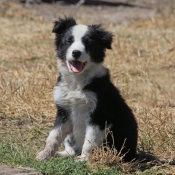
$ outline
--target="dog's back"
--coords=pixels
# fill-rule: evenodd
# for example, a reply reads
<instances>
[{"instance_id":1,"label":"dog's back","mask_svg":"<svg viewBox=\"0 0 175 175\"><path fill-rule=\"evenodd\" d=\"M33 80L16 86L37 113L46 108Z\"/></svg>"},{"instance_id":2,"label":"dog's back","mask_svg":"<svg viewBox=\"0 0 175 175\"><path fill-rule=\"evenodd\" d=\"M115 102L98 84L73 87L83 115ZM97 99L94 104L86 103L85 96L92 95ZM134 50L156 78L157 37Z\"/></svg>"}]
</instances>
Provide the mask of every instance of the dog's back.
<instances>
[{"instance_id":1,"label":"dog's back","mask_svg":"<svg viewBox=\"0 0 175 175\"><path fill-rule=\"evenodd\" d=\"M84 88L86 89L84 90L89 90L93 92L97 95L97 106L91 116L91 122L97 125L102 129L104 129L108 125L111 132L112 133L107 135L107 140L108 146L113 147L113 146L124 155L125 154L124 160L129 161L135 158L136 156L137 139L138 135L137 128L137 124L134 116L131 109L128 106L125 102L125 101L120 94L118 90L110 81L109 73L108 75L107 73L104 77L98 78L94 78L92 82ZM106 140L103 142L106 143Z\"/></svg>"}]
</instances>

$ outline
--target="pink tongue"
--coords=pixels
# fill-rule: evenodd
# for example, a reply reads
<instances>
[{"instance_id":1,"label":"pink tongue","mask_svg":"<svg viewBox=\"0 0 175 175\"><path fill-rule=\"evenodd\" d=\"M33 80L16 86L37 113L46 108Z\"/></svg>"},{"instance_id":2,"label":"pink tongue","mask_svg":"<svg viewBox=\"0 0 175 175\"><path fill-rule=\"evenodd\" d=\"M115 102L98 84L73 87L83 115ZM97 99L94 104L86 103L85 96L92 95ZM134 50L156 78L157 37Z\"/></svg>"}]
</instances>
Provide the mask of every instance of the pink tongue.
<instances>
[{"instance_id":1,"label":"pink tongue","mask_svg":"<svg viewBox=\"0 0 175 175\"><path fill-rule=\"evenodd\" d=\"M82 67L83 63L79 61L72 61L70 64L70 66L72 70L72 71L77 73L82 71Z\"/></svg>"}]
</instances>

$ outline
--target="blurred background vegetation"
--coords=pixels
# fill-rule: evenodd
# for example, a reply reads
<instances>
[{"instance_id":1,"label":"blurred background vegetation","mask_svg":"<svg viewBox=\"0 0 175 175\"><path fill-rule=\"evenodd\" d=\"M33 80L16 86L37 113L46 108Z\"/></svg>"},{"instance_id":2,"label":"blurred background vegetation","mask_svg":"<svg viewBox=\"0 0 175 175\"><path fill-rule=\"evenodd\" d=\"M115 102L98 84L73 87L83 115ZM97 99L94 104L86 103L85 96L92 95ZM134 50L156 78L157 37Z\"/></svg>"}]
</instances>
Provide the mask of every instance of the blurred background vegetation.
<instances>
[{"instance_id":1,"label":"blurred background vegetation","mask_svg":"<svg viewBox=\"0 0 175 175\"><path fill-rule=\"evenodd\" d=\"M79 1L64 1L67 3L35 3L21 2L17 0L5 0L0 2L0 116L0 163L16 166L28 166L37 168L37 170L47 174L90 174L175 174L174 166L175 148L175 15L174 10L175 4L175 0L141 0L85 1L85 3L79 6L75 4ZM107 52L106 59L104 63L106 67L110 69L112 81L119 89L136 116L139 125L138 160L136 163L125 164L119 162L116 156L114 161L109 163L111 154L105 154L98 150L94 156L92 156L88 163L76 163L71 159L53 159L44 163L39 163L35 161L36 153L40 151L44 146L48 133L52 127L55 117L56 110L53 99L53 90L58 74L56 63L56 56L54 44L54 35L51 33L54 20L66 15L74 17L78 23L88 24L86 25L101 23L103 27L112 32L114 36L113 49Z\"/></svg>"}]
</instances>

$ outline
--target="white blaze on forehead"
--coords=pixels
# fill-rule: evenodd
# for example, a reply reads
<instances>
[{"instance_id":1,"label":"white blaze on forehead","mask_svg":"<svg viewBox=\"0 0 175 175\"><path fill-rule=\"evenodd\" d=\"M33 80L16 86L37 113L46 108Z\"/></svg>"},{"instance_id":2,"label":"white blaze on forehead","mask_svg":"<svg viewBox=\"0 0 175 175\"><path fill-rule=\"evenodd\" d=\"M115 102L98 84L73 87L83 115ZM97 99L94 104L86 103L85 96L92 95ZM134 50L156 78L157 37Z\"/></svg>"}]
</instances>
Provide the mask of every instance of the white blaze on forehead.
<instances>
[{"instance_id":1,"label":"white blaze on forehead","mask_svg":"<svg viewBox=\"0 0 175 175\"><path fill-rule=\"evenodd\" d=\"M75 58L72 56L72 52L75 50L77 50L81 52L81 56L79 57L79 61L85 62L86 60L87 62L88 56L86 52L85 47L85 46L82 41L82 37L86 34L88 30L88 26L80 24L79 25L75 25L72 29L72 35L74 39L74 41L70 46L67 51L66 56L67 61L72 60Z\"/></svg>"},{"instance_id":2,"label":"white blaze on forehead","mask_svg":"<svg viewBox=\"0 0 175 175\"><path fill-rule=\"evenodd\" d=\"M74 25L72 32L73 35L75 40L79 40L80 39L84 36L88 29L89 28L85 25L80 24L75 26Z\"/></svg>"}]
</instances>

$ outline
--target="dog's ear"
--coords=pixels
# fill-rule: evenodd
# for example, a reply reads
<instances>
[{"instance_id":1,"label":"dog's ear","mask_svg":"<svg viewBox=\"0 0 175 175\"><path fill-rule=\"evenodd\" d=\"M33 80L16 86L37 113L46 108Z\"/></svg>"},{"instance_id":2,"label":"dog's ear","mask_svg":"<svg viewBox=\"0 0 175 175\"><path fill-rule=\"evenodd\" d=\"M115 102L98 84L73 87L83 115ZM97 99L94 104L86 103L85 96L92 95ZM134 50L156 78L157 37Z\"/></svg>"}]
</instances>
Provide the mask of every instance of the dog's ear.
<instances>
[{"instance_id":1,"label":"dog's ear","mask_svg":"<svg viewBox=\"0 0 175 175\"><path fill-rule=\"evenodd\" d=\"M92 27L96 32L102 43L105 48L110 49L111 49L112 39L113 41L113 35L109 32L102 28L100 24L96 25L92 25L89 27Z\"/></svg>"},{"instance_id":2,"label":"dog's ear","mask_svg":"<svg viewBox=\"0 0 175 175\"><path fill-rule=\"evenodd\" d=\"M54 22L54 24L55 22L54 27L52 31L54 33L62 34L63 33L69 28L77 24L76 23L76 22L74 18L69 17L65 17L65 19L59 18L59 20Z\"/></svg>"}]
</instances>

